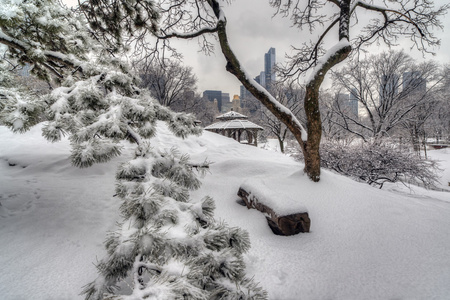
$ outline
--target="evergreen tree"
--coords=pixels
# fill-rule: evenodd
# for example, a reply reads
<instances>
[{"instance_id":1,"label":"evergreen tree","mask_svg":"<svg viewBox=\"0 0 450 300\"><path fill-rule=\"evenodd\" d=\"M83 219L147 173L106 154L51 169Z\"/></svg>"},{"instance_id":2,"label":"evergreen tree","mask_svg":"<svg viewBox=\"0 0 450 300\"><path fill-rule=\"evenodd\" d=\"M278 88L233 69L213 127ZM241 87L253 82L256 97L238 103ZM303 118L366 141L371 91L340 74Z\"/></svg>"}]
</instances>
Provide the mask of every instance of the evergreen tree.
<instances>
[{"instance_id":1,"label":"evergreen tree","mask_svg":"<svg viewBox=\"0 0 450 300\"><path fill-rule=\"evenodd\" d=\"M207 170L208 163L193 165L187 155L181 155L175 150L151 149L149 139L156 133L156 121L165 121L176 136L182 137L201 133L201 129L195 126L193 115L172 112L137 87L137 78L132 75L125 63L108 55L98 40L94 39L83 16L51 0L16 1L0 0L5 9L0 15L0 42L8 47L6 57L13 62L32 64L32 74L44 79L57 78L52 82L59 86L43 97L33 97L16 87L4 71L0 71L1 94L0 122L19 132L27 130L39 120L38 115L47 120L43 130L43 136L53 142L59 141L63 135L69 135L72 150L71 157L73 164L79 167L88 167L95 163L105 162L121 153L123 142L130 141L136 145L135 158L118 167L116 193L123 201L121 208L122 221L117 230L109 235L106 242L108 254L98 265L99 277L83 289L87 299L265 299L266 293L245 276L245 265L241 256L250 248L248 234L239 228L230 228L225 223L216 222L213 216L214 202L209 196L201 200L190 198L189 192L201 186L194 170ZM142 17L141 10L130 11L136 19ZM123 33L119 30L110 32L115 38ZM118 288L129 285L131 290ZM157 14L149 14L153 19ZM152 1L147 1L151 8Z\"/></svg>"},{"instance_id":2,"label":"evergreen tree","mask_svg":"<svg viewBox=\"0 0 450 300\"><path fill-rule=\"evenodd\" d=\"M40 117L42 113L42 103L36 100L37 96L33 92L22 87L16 84L16 78L8 70L5 65L0 63L0 124L4 125L11 129L14 132L26 132L31 126L35 125L40 121Z\"/></svg>"}]
</instances>

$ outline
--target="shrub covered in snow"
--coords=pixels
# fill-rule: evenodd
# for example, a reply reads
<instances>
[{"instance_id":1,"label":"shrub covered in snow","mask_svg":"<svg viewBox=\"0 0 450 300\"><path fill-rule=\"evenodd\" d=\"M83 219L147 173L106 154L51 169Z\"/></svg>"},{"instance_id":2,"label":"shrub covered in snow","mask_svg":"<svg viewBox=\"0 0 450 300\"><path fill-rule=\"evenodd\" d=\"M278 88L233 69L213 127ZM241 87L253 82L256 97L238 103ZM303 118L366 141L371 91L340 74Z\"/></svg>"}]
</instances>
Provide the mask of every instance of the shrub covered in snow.
<instances>
[{"instance_id":1,"label":"shrub covered in snow","mask_svg":"<svg viewBox=\"0 0 450 300\"><path fill-rule=\"evenodd\" d=\"M417 184L422 185L428 188L433 188L438 180L437 173L437 165L435 161L421 158L414 152L399 148L387 142L367 143L360 143L347 144L339 141L325 140L321 144L321 166L334 171L338 173L367 183L382 188L385 182L397 182ZM301 160L301 154L296 153L296 156Z\"/></svg>"}]
</instances>

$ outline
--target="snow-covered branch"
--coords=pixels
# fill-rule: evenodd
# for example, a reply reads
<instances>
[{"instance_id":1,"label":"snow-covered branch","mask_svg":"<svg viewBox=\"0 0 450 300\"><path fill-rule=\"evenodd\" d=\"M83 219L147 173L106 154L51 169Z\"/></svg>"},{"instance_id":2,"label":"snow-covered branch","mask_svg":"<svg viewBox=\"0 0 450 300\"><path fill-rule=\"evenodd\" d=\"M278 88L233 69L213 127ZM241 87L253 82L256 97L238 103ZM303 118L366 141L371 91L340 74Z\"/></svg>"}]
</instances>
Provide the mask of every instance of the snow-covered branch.
<instances>
[{"instance_id":1,"label":"snow-covered branch","mask_svg":"<svg viewBox=\"0 0 450 300\"><path fill-rule=\"evenodd\" d=\"M215 27L208 27L202 28L197 31L194 32L184 33L173 32L161 35L157 35L158 40L159 39L167 39L174 38L189 39L201 36L205 34L211 33L215 33L219 30L217 26Z\"/></svg>"}]
</instances>

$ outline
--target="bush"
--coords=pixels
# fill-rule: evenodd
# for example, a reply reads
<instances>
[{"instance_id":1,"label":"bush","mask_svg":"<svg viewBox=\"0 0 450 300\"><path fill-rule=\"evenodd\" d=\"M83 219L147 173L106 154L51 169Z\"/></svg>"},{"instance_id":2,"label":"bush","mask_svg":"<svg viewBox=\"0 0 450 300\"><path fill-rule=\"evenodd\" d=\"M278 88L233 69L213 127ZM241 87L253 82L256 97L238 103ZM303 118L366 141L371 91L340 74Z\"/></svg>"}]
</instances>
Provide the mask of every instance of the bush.
<instances>
[{"instance_id":1,"label":"bush","mask_svg":"<svg viewBox=\"0 0 450 300\"><path fill-rule=\"evenodd\" d=\"M436 172L438 169L436 162L428 159L421 159L417 154L397 147L387 142L352 144L346 144L342 142L326 140L321 143L320 156L321 154L321 166L357 180L367 182L368 184L382 188L384 183L389 182L398 182L422 185L427 188L434 188L438 180ZM301 154L295 156L302 160Z\"/></svg>"}]
</instances>

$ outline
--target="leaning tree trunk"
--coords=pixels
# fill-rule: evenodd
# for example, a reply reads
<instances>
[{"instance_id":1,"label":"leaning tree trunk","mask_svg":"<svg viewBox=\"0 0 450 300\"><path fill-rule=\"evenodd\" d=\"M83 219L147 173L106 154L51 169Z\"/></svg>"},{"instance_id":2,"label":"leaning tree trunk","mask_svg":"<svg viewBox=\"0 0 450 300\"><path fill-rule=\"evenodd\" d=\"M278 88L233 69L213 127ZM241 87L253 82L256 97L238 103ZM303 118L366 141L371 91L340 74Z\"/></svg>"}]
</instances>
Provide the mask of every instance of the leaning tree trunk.
<instances>
[{"instance_id":1,"label":"leaning tree trunk","mask_svg":"<svg viewBox=\"0 0 450 300\"><path fill-rule=\"evenodd\" d=\"M339 41L343 43L338 47L328 57L325 62L319 62L317 67L314 71L312 78L306 85L306 92L304 102L304 106L307 122L307 140L304 146L304 150L305 170L309 177L314 181L319 181L320 177L320 155L319 150L322 132L322 126L319 103L319 93L320 87L328 71L334 66L346 59L351 51L351 45L348 43L349 37L350 0L343 0L340 5L341 11L339 21Z\"/></svg>"},{"instance_id":2,"label":"leaning tree trunk","mask_svg":"<svg viewBox=\"0 0 450 300\"><path fill-rule=\"evenodd\" d=\"M276 101L272 95L266 91L258 87L245 73L241 67L239 61L231 49L229 45L226 29L226 20L222 14L219 3L215 0L208 0L218 20L217 30L220 46L227 62L226 69L235 76L252 95L257 99L277 118L286 125L292 133L299 144L305 158L305 171L310 179L316 182L320 180L320 158L319 149L322 131L322 127L319 106L319 90L326 74L331 68L345 59L351 51L351 47L348 41L349 15L350 17L350 0L343 0L341 6L341 11L339 31L339 41L347 41L338 48L316 69L312 80L307 84L304 108L306 113L307 121L307 134L293 113Z\"/></svg>"}]
</instances>

